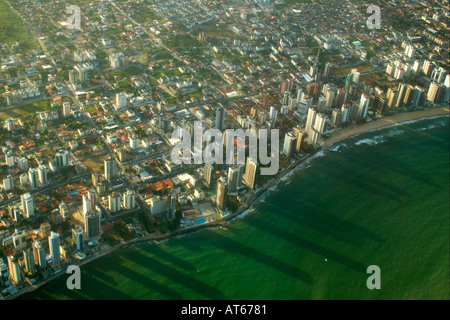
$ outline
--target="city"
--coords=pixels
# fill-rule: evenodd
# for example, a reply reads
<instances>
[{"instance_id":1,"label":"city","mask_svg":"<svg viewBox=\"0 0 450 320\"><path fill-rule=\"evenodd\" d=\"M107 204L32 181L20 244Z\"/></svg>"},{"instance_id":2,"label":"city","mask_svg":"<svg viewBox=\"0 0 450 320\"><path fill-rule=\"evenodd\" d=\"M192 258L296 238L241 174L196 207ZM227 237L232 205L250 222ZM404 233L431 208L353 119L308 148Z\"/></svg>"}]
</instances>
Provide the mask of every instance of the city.
<instances>
[{"instance_id":1,"label":"city","mask_svg":"<svg viewBox=\"0 0 450 320\"><path fill-rule=\"evenodd\" d=\"M0 296L5 299L30 290L64 273L68 266L85 263L119 248L138 242L163 239L209 226L221 226L247 209L275 182L330 143L332 137L349 128L382 121L386 117L424 111L442 115L448 114L450 91L447 1L358 1L336 0L332 4L317 0L237 0L233 1L113 0L64 0L56 2L47 0L0 0L0 57L0 121L0 163ZM182 137L174 138L173 131L184 130L194 138L196 121L202 130L279 130L279 168L274 176L258 174L259 169L270 167L270 163L248 157L241 164L174 163L170 153ZM381 29L368 29L366 22L370 15L365 11L370 4L381 7ZM80 7L80 29L70 27L66 8L72 5ZM249 149L249 140L230 139L232 148ZM222 144L225 151L228 141L224 133Z\"/></svg>"}]
</instances>

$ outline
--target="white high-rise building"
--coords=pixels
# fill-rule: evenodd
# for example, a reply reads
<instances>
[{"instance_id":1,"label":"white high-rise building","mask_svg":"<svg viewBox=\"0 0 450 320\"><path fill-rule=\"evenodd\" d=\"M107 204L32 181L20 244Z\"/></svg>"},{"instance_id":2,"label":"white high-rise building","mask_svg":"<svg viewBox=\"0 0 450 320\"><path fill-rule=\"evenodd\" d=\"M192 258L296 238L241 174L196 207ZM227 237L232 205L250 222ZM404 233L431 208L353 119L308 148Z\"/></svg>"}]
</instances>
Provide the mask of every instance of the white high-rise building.
<instances>
[{"instance_id":1,"label":"white high-rise building","mask_svg":"<svg viewBox=\"0 0 450 320\"><path fill-rule=\"evenodd\" d=\"M129 139L130 145L131 150L134 150L139 149L139 139L136 135L132 135Z\"/></svg>"},{"instance_id":2,"label":"white high-rise building","mask_svg":"<svg viewBox=\"0 0 450 320\"><path fill-rule=\"evenodd\" d=\"M38 168L38 179L41 185L46 184L48 182L47 177L47 169L45 165L40 165Z\"/></svg>"},{"instance_id":3,"label":"white high-rise building","mask_svg":"<svg viewBox=\"0 0 450 320\"><path fill-rule=\"evenodd\" d=\"M117 175L116 162L114 158L110 157L110 158L105 160L104 163L104 174L106 179L109 180L116 176Z\"/></svg>"},{"instance_id":4,"label":"white high-rise building","mask_svg":"<svg viewBox=\"0 0 450 320\"><path fill-rule=\"evenodd\" d=\"M19 262L15 256L11 255L9 256L8 257L8 266L10 278L17 286L22 280L20 269Z\"/></svg>"},{"instance_id":5,"label":"white high-rise building","mask_svg":"<svg viewBox=\"0 0 450 320\"><path fill-rule=\"evenodd\" d=\"M63 105L62 112L64 117L66 117L70 115L71 113L71 109L70 102L64 102Z\"/></svg>"},{"instance_id":6,"label":"white high-rise building","mask_svg":"<svg viewBox=\"0 0 450 320\"><path fill-rule=\"evenodd\" d=\"M59 167L63 167L68 166L69 162L69 152L66 150L60 150L60 151L56 153L55 158L56 166Z\"/></svg>"},{"instance_id":7,"label":"white high-rise building","mask_svg":"<svg viewBox=\"0 0 450 320\"><path fill-rule=\"evenodd\" d=\"M121 207L121 198L120 194L116 193L113 193L108 196L108 206L109 210L113 213L120 211Z\"/></svg>"},{"instance_id":8,"label":"white high-rise building","mask_svg":"<svg viewBox=\"0 0 450 320\"><path fill-rule=\"evenodd\" d=\"M30 168L28 172L28 178L31 188L36 188L38 185L38 181L39 181L38 177L38 173L36 169L34 168Z\"/></svg>"},{"instance_id":9,"label":"white high-rise building","mask_svg":"<svg viewBox=\"0 0 450 320\"><path fill-rule=\"evenodd\" d=\"M237 165L230 167L228 171L228 184L227 182L228 188L228 193L233 194L231 193L236 193L241 186L242 184L242 180L244 172L245 166L243 165Z\"/></svg>"},{"instance_id":10,"label":"white high-rise building","mask_svg":"<svg viewBox=\"0 0 450 320\"><path fill-rule=\"evenodd\" d=\"M8 151L5 156L5 162L8 167L13 167L15 163L15 158L13 154L12 155L11 151Z\"/></svg>"},{"instance_id":11,"label":"white high-rise building","mask_svg":"<svg viewBox=\"0 0 450 320\"><path fill-rule=\"evenodd\" d=\"M60 238L59 234L52 231L50 236L48 239L50 251L50 254L52 258L52 264L54 265L58 264L61 260L60 251Z\"/></svg>"},{"instance_id":12,"label":"white high-rise building","mask_svg":"<svg viewBox=\"0 0 450 320\"><path fill-rule=\"evenodd\" d=\"M315 108L309 108L308 111L307 122L306 120L305 130L307 133L309 132L311 128L314 124L315 119L316 115L317 112Z\"/></svg>"},{"instance_id":13,"label":"white high-rise building","mask_svg":"<svg viewBox=\"0 0 450 320\"><path fill-rule=\"evenodd\" d=\"M278 110L274 107L270 107L270 111L269 116L271 122L272 120L272 125L276 125L275 124L277 120Z\"/></svg>"},{"instance_id":14,"label":"white high-rise building","mask_svg":"<svg viewBox=\"0 0 450 320\"><path fill-rule=\"evenodd\" d=\"M215 128L219 130L223 130L225 126L225 109L220 107L216 109L215 120Z\"/></svg>"},{"instance_id":15,"label":"white high-rise building","mask_svg":"<svg viewBox=\"0 0 450 320\"><path fill-rule=\"evenodd\" d=\"M8 175L3 181L3 187L4 191L9 191L13 189L14 189L14 181L12 176L10 175Z\"/></svg>"},{"instance_id":16,"label":"white high-rise building","mask_svg":"<svg viewBox=\"0 0 450 320\"><path fill-rule=\"evenodd\" d=\"M33 217L34 215L34 201L29 192L21 195L21 198L22 210L25 215L25 216L27 219Z\"/></svg>"},{"instance_id":17,"label":"white high-rise building","mask_svg":"<svg viewBox=\"0 0 450 320\"><path fill-rule=\"evenodd\" d=\"M369 103L369 97L365 94L364 93L361 97L361 98L358 110L357 118L360 119L365 119L367 114Z\"/></svg>"},{"instance_id":18,"label":"white high-rise building","mask_svg":"<svg viewBox=\"0 0 450 320\"><path fill-rule=\"evenodd\" d=\"M285 136L285 138L283 148L283 154L289 157L292 155L292 152L294 148L294 144L296 140L296 137L290 132L288 132Z\"/></svg>"},{"instance_id":19,"label":"white high-rise building","mask_svg":"<svg viewBox=\"0 0 450 320\"><path fill-rule=\"evenodd\" d=\"M128 107L127 106L127 98L125 94L126 93L117 93L116 96L116 108L117 110Z\"/></svg>"},{"instance_id":20,"label":"white high-rise building","mask_svg":"<svg viewBox=\"0 0 450 320\"><path fill-rule=\"evenodd\" d=\"M28 165L28 159L25 158L25 157L21 157L17 159L17 163L19 168L22 172L28 171L29 166Z\"/></svg>"},{"instance_id":21,"label":"white high-rise building","mask_svg":"<svg viewBox=\"0 0 450 320\"><path fill-rule=\"evenodd\" d=\"M130 209L135 208L136 204L135 196L135 192L132 190L127 190L123 195L123 206L125 210L129 210Z\"/></svg>"},{"instance_id":22,"label":"white high-rise building","mask_svg":"<svg viewBox=\"0 0 450 320\"><path fill-rule=\"evenodd\" d=\"M255 185L256 176L257 164L256 162L252 161L250 157L247 158L245 173L244 175L243 182L244 184L251 189L254 189Z\"/></svg>"},{"instance_id":23,"label":"white high-rise building","mask_svg":"<svg viewBox=\"0 0 450 320\"><path fill-rule=\"evenodd\" d=\"M73 243L78 251L83 251L84 249L84 229L80 226L78 226L72 229L72 237Z\"/></svg>"},{"instance_id":24,"label":"white high-rise building","mask_svg":"<svg viewBox=\"0 0 450 320\"><path fill-rule=\"evenodd\" d=\"M46 254L45 249L41 244L40 242L36 241L34 241L33 246L33 253L35 264L40 266L41 270L42 269L47 267Z\"/></svg>"}]
</instances>

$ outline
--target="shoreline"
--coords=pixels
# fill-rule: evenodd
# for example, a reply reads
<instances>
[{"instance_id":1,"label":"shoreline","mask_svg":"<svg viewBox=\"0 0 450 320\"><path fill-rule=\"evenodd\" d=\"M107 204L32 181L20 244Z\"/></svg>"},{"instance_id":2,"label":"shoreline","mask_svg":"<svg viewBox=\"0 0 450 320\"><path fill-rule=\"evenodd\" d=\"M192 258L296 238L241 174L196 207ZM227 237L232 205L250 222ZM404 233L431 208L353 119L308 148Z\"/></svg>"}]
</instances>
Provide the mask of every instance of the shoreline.
<instances>
[{"instance_id":1,"label":"shoreline","mask_svg":"<svg viewBox=\"0 0 450 320\"><path fill-rule=\"evenodd\" d=\"M287 175L292 173L301 164L305 161L313 157L323 149L330 147L335 143L358 135L364 133L383 129L392 126L396 126L406 122L424 120L432 118L436 118L450 115L450 106L443 106L401 113L387 116L362 124L356 124L352 125L332 134L315 152L307 155L291 164L290 166L270 180L255 193L244 206L239 207L235 213L231 213L219 220L192 227L185 229L175 231L161 235L152 235L123 242L83 261L75 265L80 267L86 264L122 248L143 242L160 241L195 232L200 230L209 228L222 227L232 220L236 218L246 211L251 209L254 204L272 187L276 185L276 182L281 180ZM63 275L68 275L64 267L60 272L31 287L28 287L3 299L12 300L24 294L30 293L38 289L51 281L56 279Z\"/></svg>"}]
</instances>

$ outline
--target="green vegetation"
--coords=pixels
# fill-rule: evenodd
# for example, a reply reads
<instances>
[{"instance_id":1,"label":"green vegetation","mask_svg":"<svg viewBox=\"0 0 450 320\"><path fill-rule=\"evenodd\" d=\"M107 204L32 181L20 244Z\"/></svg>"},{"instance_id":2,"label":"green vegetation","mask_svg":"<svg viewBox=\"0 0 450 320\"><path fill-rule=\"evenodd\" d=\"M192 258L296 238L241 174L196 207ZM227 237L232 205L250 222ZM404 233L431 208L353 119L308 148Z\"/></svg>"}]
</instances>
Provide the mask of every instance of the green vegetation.
<instances>
[{"instance_id":1,"label":"green vegetation","mask_svg":"<svg viewBox=\"0 0 450 320\"><path fill-rule=\"evenodd\" d=\"M18 15L9 7L5 0L0 0L0 44L6 43L6 44L10 45L14 44L18 42L23 50L27 50L32 49L38 47L38 43L29 32L27 28L23 26L22 21Z\"/></svg>"},{"instance_id":2,"label":"green vegetation","mask_svg":"<svg viewBox=\"0 0 450 320\"><path fill-rule=\"evenodd\" d=\"M133 239L133 236L129 230L127 225L125 223L121 222L115 222L113 226L113 230L124 240L127 241Z\"/></svg>"}]
</instances>

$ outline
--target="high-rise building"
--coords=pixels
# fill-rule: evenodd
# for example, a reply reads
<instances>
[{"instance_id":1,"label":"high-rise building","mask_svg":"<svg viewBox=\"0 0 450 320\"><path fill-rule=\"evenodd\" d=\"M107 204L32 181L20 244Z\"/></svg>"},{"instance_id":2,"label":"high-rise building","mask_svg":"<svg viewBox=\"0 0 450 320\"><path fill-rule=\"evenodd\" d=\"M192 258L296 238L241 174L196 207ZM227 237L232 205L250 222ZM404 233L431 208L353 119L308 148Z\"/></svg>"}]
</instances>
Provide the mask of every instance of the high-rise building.
<instances>
[{"instance_id":1,"label":"high-rise building","mask_svg":"<svg viewBox=\"0 0 450 320\"><path fill-rule=\"evenodd\" d=\"M63 219L65 219L69 218L69 212L67 204L63 202L62 201L59 205L59 211Z\"/></svg>"},{"instance_id":2,"label":"high-rise building","mask_svg":"<svg viewBox=\"0 0 450 320\"><path fill-rule=\"evenodd\" d=\"M3 181L3 188L5 191L9 191L13 189L14 189L14 181L12 175L8 175Z\"/></svg>"},{"instance_id":3,"label":"high-rise building","mask_svg":"<svg viewBox=\"0 0 450 320\"><path fill-rule=\"evenodd\" d=\"M17 163L19 168L22 172L24 172L28 171L28 159L25 158L25 157L21 157L17 159Z\"/></svg>"},{"instance_id":4,"label":"high-rise building","mask_svg":"<svg viewBox=\"0 0 450 320\"><path fill-rule=\"evenodd\" d=\"M277 120L278 111L279 110L272 106L271 105L270 110L269 116L271 123L272 121L272 126L274 126Z\"/></svg>"},{"instance_id":5,"label":"high-rise building","mask_svg":"<svg viewBox=\"0 0 450 320\"><path fill-rule=\"evenodd\" d=\"M33 252L34 260L35 264L40 266L41 269L43 269L47 267L46 254L45 249L41 244L40 242L36 241L34 241L33 246Z\"/></svg>"},{"instance_id":6,"label":"high-rise building","mask_svg":"<svg viewBox=\"0 0 450 320\"><path fill-rule=\"evenodd\" d=\"M57 167L63 167L68 166L69 162L69 152L66 150L61 150L57 152L55 156L55 162Z\"/></svg>"},{"instance_id":7,"label":"high-rise building","mask_svg":"<svg viewBox=\"0 0 450 320\"><path fill-rule=\"evenodd\" d=\"M9 118L5 120L5 126L8 131L11 131L15 129L15 120L13 118Z\"/></svg>"},{"instance_id":8,"label":"high-rise building","mask_svg":"<svg viewBox=\"0 0 450 320\"><path fill-rule=\"evenodd\" d=\"M433 103L439 103L443 99L445 91L445 87L442 85L435 82L432 82L430 86L427 95L427 100Z\"/></svg>"},{"instance_id":9,"label":"high-rise building","mask_svg":"<svg viewBox=\"0 0 450 320\"><path fill-rule=\"evenodd\" d=\"M177 194L173 192L171 193L170 193L168 198L167 213L167 217L170 222L176 218L176 212Z\"/></svg>"},{"instance_id":10,"label":"high-rise building","mask_svg":"<svg viewBox=\"0 0 450 320\"><path fill-rule=\"evenodd\" d=\"M244 173L245 166L243 165L237 165L230 167L228 171L228 178L227 182L228 188L228 193L231 194L237 193L242 184L242 180Z\"/></svg>"},{"instance_id":11,"label":"high-rise building","mask_svg":"<svg viewBox=\"0 0 450 320\"><path fill-rule=\"evenodd\" d=\"M225 178L223 177L221 177L218 181L217 187L216 198L216 205L217 205L219 209L224 210L226 206L226 202L227 192L226 193L227 187L227 183Z\"/></svg>"},{"instance_id":12,"label":"high-rise building","mask_svg":"<svg viewBox=\"0 0 450 320\"><path fill-rule=\"evenodd\" d=\"M127 210L132 209L136 207L135 192L132 190L127 190L123 195L123 206L125 210Z\"/></svg>"},{"instance_id":13,"label":"high-rise building","mask_svg":"<svg viewBox=\"0 0 450 320\"><path fill-rule=\"evenodd\" d=\"M42 185L47 183L48 182L47 177L47 169L45 165L40 165L38 168L38 179L40 184Z\"/></svg>"},{"instance_id":14,"label":"high-rise building","mask_svg":"<svg viewBox=\"0 0 450 320\"><path fill-rule=\"evenodd\" d=\"M27 249L23 251L23 255L24 259L25 269L28 273L33 274L34 274L36 270L34 261L33 256L33 251L30 249L32 248L27 248Z\"/></svg>"},{"instance_id":15,"label":"high-rise building","mask_svg":"<svg viewBox=\"0 0 450 320\"><path fill-rule=\"evenodd\" d=\"M300 129L299 127L294 127L293 130L294 135L296 138L295 148L295 152L298 153L301 151L301 148L303 140L303 134Z\"/></svg>"},{"instance_id":16,"label":"high-rise building","mask_svg":"<svg viewBox=\"0 0 450 320\"><path fill-rule=\"evenodd\" d=\"M256 177L257 163L254 161L249 157L247 159L244 177L243 180L244 185L245 185L251 189L254 189L255 185Z\"/></svg>"},{"instance_id":17,"label":"high-rise building","mask_svg":"<svg viewBox=\"0 0 450 320\"><path fill-rule=\"evenodd\" d=\"M92 211L91 208L90 201L87 195L83 195L82 197L83 211L83 215L85 216Z\"/></svg>"},{"instance_id":18,"label":"high-rise building","mask_svg":"<svg viewBox=\"0 0 450 320\"><path fill-rule=\"evenodd\" d=\"M104 174L106 179L109 180L116 176L117 175L116 162L114 158L110 157L104 161Z\"/></svg>"},{"instance_id":19,"label":"high-rise building","mask_svg":"<svg viewBox=\"0 0 450 320\"><path fill-rule=\"evenodd\" d=\"M135 150L139 149L139 139L136 135L132 135L129 140L130 144L130 148L131 150Z\"/></svg>"},{"instance_id":20,"label":"high-rise building","mask_svg":"<svg viewBox=\"0 0 450 320\"><path fill-rule=\"evenodd\" d=\"M215 128L221 131L224 129L225 125L225 109L220 107L216 109L215 114Z\"/></svg>"},{"instance_id":21,"label":"high-rise building","mask_svg":"<svg viewBox=\"0 0 450 320\"><path fill-rule=\"evenodd\" d=\"M30 194L31 193L24 193L26 194L22 194L21 197L22 211L24 212L25 216L27 219L33 217L34 215L34 203L33 199Z\"/></svg>"},{"instance_id":22,"label":"high-rise building","mask_svg":"<svg viewBox=\"0 0 450 320\"><path fill-rule=\"evenodd\" d=\"M76 84L78 81L78 72L75 70L70 70L69 73L69 82L73 84Z\"/></svg>"},{"instance_id":23,"label":"high-rise building","mask_svg":"<svg viewBox=\"0 0 450 320\"><path fill-rule=\"evenodd\" d=\"M10 279L17 285L22 281L22 279L20 269L19 262L15 256L14 255L10 255L9 257L8 255L8 266Z\"/></svg>"},{"instance_id":24,"label":"high-rise building","mask_svg":"<svg viewBox=\"0 0 450 320\"><path fill-rule=\"evenodd\" d=\"M60 238L59 234L52 231L49 238L48 239L50 251L50 254L52 258L52 264L55 265L59 263L60 263L61 259L60 254Z\"/></svg>"},{"instance_id":25,"label":"high-rise building","mask_svg":"<svg viewBox=\"0 0 450 320\"><path fill-rule=\"evenodd\" d=\"M126 93L117 93L116 96L116 109L120 109L128 107L127 106L127 98L125 94Z\"/></svg>"},{"instance_id":26,"label":"high-rise building","mask_svg":"<svg viewBox=\"0 0 450 320\"><path fill-rule=\"evenodd\" d=\"M86 237L89 238L93 238L99 236L100 234L101 226L100 228L101 218L101 211L99 210L94 210L86 215L85 218L84 224Z\"/></svg>"},{"instance_id":27,"label":"high-rise building","mask_svg":"<svg viewBox=\"0 0 450 320\"><path fill-rule=\"evenodd\" d=\"M283 148L283 154L287 157L291 157L293 151L295 147L294 147L296 139L296 137L290 132L288 132L285 136L285 138Z\"/></svg>"},{"instance_id":28,"label":"high-rise building","mask_svg":"<svg viewBox=\"0 0 450 320\"><path fill-rule=\"evenodd\" d=\"M366 94L362 94L364 95L361 95L360 103L359 105L357 117L359 119L365 119L367 114L369 103L369 98Z\"/></svg>"},{"instance_id":29,"label":"high-rise building","mask_svg":"<svg viewBox=\"0 0 450 320\"><path fill-rule=\"evenodd\" d=\"M31 188L36 188L38 185L38 181L39 181L38 177L38 173L36 169L34 168L30 168L28 171L28 178Z\"/></svg>"},{"instance_id":30,"label":"high-rise building","mask_svg":"<svg viewBox=\"0 0 450 320\"><path fill-rule=\"evenodd\" d=\"M108 206L109 210L113 213L120 211L121 207L121 197L119 193L115 192L108 196Z\"/></svg>"},{"instance_id":31,"label":"high-rise building","mask_svg":"<svg viewBox=\"0 0 450 320\"><path fill-rule=\"evenodd\" d=\"M70 102L64 102L63 105L62 109L63 117L66 117L70 115L71 113L71 109Z\"/></svg>"},{"instance_id":32,"label":"high-rise building","mask_svg":"<svg viewBox=\"0 0 450 320\"><path fill-rule=\"evenodd\" d=\"M360 76L360 72L356 69L352 69L351 72L352 78L352 82L356 84L359 83Z\"/></svg>"},{"instance_id":33,"label":"high-rise building","mask_svg":"<svg viewBox=\"0 0 450 320\"><path fill-rule=\"evenodd\" d=\"M333 68L333 64L331 63L326 63L324 71L324 73L323 77L325 78L329 78L331 76Z\"/></svg>"},{"instance_id":34,"label":"high-rise building","mask_svg":"<svg viewBox=\"0 0 450 320\"><path fill-rule=\"evenodd\" d=\"M10 281L8 265L6 264L2 258L0 258L0 288L3 289L9 288L11 285Z\"/></svg>"},{"instance_id":35,"label":"high-rise building","mask_svg":"<svg viewBox=\"0 0 450 320\"><path fill-rule=\"evenodd\" d=\"M75 246L76 250L81 251L85 250L84 249L84 231L83 229L80 225L72 229L72 238L74 246Z\"/></svg>"},{"instance_id":36,"label":"high-rise building","mask_svg":"<svg viewBox=\"0 0 450 320\"><path fill-rule=\"evenodd\" d=\"M315 119L317 111L315 108L309 108L308 111L307 122L306 120L305 130L308 134L311 128L314 124Z\"/></svg>"},{"instance_id":37,"label":"high-rise building","mask_svg":"<svg viewBox=\"0 0 450 320\"><path fill-rule=\"evenodd\" d=\"M212 177L213 171L214 170L212 165L210 164L206 164L204 168L204 179L205 179L208 186L212 185L211 184Z\"/></svg>"}]
</instances>

